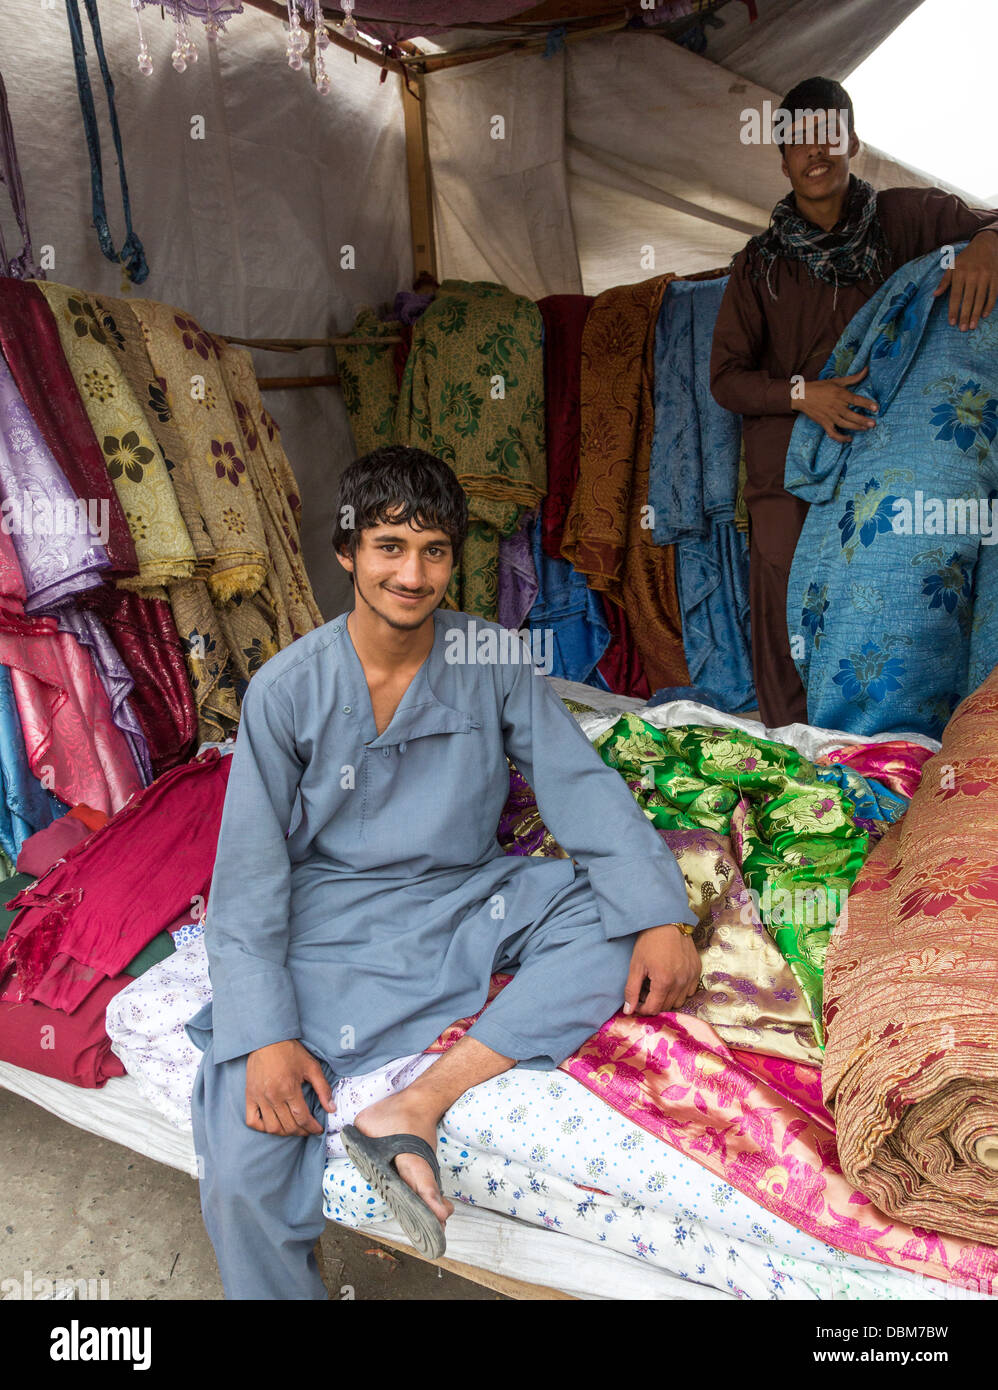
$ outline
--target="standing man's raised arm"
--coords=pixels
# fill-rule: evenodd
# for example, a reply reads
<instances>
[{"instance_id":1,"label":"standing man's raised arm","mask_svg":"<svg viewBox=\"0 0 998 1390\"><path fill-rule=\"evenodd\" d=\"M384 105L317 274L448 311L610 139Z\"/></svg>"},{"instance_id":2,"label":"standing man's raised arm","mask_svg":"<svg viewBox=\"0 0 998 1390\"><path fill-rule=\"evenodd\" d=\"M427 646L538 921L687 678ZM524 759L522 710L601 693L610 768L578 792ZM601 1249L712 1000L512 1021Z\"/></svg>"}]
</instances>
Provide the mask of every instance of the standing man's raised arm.
<instances>
[{"instance_id":1,"label":"standing man's raised arm","mask_svg":"<svg viewBox=\"0 0 998 1390\"><path fill-rule=\"evenodd\" d=\"M534 790L542 820L562 847L587 871L608 939L671 923L695 924L679 866L618 773L605 764L569 712L546 683L528 664L501 668L506 692L502 721L506 751Z\"/></svg>"},{"instance_id":2,"label":"standing man's raised arm","mask_svg":"<svg viewBox=\"0 0 998 1390\"><path fill-rule=\"evenodd\" d=\"M230 1060L275 1042L301 1038L295 987L285 964L289 933L291 867L285 840L303 767L295 744L293 712L285 695L271 683L255 678L250 681L242 706L241 717L223 811L208 907L205 939L213 991L212 1020L215 1062Z\"/></svg>"}]
</instances>

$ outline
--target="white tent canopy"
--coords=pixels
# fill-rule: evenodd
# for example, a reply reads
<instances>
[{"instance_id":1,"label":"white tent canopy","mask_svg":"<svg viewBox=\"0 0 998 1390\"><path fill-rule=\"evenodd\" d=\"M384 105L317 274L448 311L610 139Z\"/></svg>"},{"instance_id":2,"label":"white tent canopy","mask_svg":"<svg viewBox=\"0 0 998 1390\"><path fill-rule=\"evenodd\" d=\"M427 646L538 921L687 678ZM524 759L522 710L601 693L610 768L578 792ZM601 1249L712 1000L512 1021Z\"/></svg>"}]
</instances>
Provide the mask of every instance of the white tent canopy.
<instances>
[{"instance_id":1,"label":"white tent canopy","mask_svg":"<svg viewBox=\"0 0 998 1390\"><path fill-rule=\"evenodd\" d=\"M850 0L836 7L803 0L760 0L760 20L748 26L740 4L726 7L731 23L710 35L725 68L648 31L609 33L569 43L551 57L516 53L431 72L424 77L438 277L495 279L532 298L555 292L592 292L670 270L686 273L723 265L760 228L787 187L774 146L742 144L742 110L777 100L790 81L820 69L844 76L829 57L834 49L857 61L913 7L913 0ZM333 89L325 98L285 63L283 26L271 15L248 8L212 48L199 39L200 62L181 75L169 65L174 33L151 8L142 13L155 68L150 78L138 73L136 24L127 0L100 0L100 17L116 94L134 217L151 269L148 281L127 291L184 307L212 331L248 337L324 337L348 329L361 305L382 305L411 284L413 269L404 124L399 79L334 47L326 51ZM30 0L6 0L0 10L0 64L6 81L35 248L52 247L50 278L96 291L122 294L122 272L101 255L90 219L90 180L65 13ZM322 611L329 618L348 603L349 585L332 554L329 539L336 477L354 453L345 411L335 386L267 394L302 489L306 562ZM105 194L116 245L124 238L115 163L96 60L87 44L104 149ZM320 348L295 358L255 352L260 375L334 372L332 355ZM873 150L864 150L855 169L877 187L931 182ZM737 66L774 84L761 86L728 69ZM845 41L861 19L864 40ZM503 139L493 139L497 115L504 120Z\"/></svg>"}]
</instances>

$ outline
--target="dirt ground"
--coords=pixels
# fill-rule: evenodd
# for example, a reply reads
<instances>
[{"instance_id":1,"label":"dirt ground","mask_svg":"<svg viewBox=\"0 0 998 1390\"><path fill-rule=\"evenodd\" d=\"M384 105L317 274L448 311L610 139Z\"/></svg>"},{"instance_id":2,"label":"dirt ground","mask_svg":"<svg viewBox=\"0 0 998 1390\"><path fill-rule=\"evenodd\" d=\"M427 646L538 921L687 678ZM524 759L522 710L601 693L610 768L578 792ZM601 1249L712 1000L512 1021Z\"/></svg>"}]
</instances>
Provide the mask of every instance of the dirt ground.
<instances>
[{"instance_id":1,"label":"dirt ground","mask_svg":"<svg viewBox=\"0 0 998 1390\"><path fill-rule=\"evenodd\" d=\"M0 1088L0 1280L13 1279L32 1288L34 1280L97 1281L91 1288L113 1300L222 1300L223 1292L213 1252L201 1219L197 1183L183 1173L72 1126L25 1099ZM332 1299L501 1301L499 1294L410 1256L385 1250L366 1235L328 1223L322 1241L324 1276Z\"/></svg>"}]
</instances>

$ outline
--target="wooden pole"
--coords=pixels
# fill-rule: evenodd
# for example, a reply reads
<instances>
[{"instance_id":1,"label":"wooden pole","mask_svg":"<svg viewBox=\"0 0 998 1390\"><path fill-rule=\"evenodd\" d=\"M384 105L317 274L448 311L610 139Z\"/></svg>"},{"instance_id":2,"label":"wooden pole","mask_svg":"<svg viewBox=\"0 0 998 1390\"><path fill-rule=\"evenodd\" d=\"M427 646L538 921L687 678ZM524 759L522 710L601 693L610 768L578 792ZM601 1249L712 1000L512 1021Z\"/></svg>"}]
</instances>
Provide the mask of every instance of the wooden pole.
<instances>
[{"instance_id":1,"label":"wooden pole","mask_svg":"<svg viewBox=\"0 0 998 1390\"><path fill-rule=\"evenodd\" d=\"M401 76L400 85L405 127L413 270L414 279L424 272L438 278L432 207L432 189L428 148L426 109L426 86L422 73L410 72Z\"/></svg>"}]
</instances>

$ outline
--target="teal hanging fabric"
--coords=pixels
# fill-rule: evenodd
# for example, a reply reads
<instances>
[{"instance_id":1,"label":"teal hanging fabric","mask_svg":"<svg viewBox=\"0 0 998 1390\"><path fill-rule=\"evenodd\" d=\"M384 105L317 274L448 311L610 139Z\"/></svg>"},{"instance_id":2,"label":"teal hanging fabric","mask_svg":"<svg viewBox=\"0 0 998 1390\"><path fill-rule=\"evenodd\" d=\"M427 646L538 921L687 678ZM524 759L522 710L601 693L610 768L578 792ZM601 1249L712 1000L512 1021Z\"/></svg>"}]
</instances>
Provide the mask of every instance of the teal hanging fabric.
<instances>
[{"instance_id":1,"label":"teal hanging fabric","mask_svg":"<svg viewBox=\"0 0 998 1390\"><path fill-rule=\"evenodd\" d=\"M114 99L114 89L104 50L96 0L84 0L107 99L111 129L118 163L123 209L127 235L120 253L115 250L106 214L100 141L94 102L86 60L86 53L78 0L65 0L80 103L91 168L93 221L103 254L110 260L122 263L132 283L142 284L149 272L142 243L132 227L130 205L121 140Z\"/></svg>"}]
</instances>

